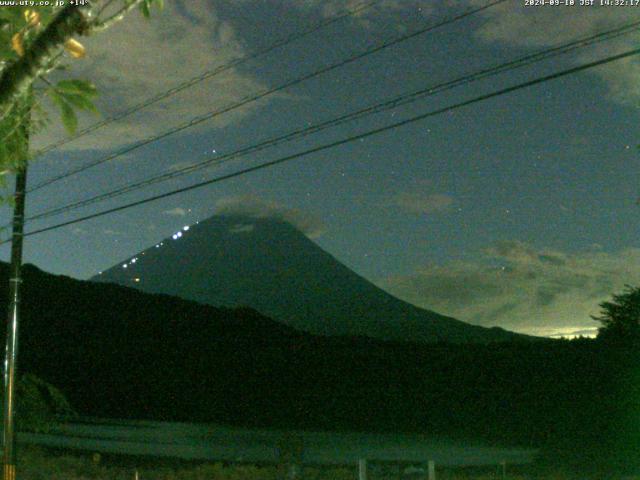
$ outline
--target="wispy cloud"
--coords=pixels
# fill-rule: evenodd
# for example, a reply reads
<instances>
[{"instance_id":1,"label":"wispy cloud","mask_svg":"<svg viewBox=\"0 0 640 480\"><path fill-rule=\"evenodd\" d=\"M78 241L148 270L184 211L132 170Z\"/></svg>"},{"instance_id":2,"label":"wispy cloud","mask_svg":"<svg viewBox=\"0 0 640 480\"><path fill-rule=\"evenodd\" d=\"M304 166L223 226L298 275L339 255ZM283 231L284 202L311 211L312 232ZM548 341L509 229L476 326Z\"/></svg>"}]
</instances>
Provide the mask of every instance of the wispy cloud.
<instances>
[{"instance_id":1,"label":"wispy cloud","mask_svg":"<svg viewBox=\"0 0 640 480\"><path fill-rule=\"evenodd\" d=\"M488 44L500 44L517 48L528 47L537 48L557 45L634 21L640 20L640 8L613 8L596 6L588 7L546 8L527 8L524 3L506 2L481 12L485 21L476 33L477 37ZM636 56L591 70L591 74L598 76L608 87L611 99L622 104L636 105L640 97L640 61ZM640 33L635 33L602 43L597 46L579 50L573 57L576 63L588 62L637 47ZM450 5L480 5L487 3L482 0L447 0Z\"/></svg>"},{"instance_id":2,"label":"wispy cloud","mask_svg":"<svg viewBox=\"0 0 640 480\"><path fill-rule=\"evenodd\" d=\"M476 324L487 326L496 325L526 333L552 336L569 335L578 331L594 332L598 324L589 317L599 312L598 304L623 288L625 284L640 284L640 249L632 248L613 253L595 250L576 253L569 253L548 249L540 249L518 241L505 241L489 246L477 261L457 261L442 265L429 265L410 275L388 278L379 283L383 288L412 303Z\"/></svg>"},{"instance_id":3,"label":"wispy cloud","mask_svg":"<svg viewBox=\"0 0 640 480\"><path fill-rule=\"evenodd\" d=\"M255 225L251 224L237 224L232 227L229 231L231 232L229 233L250 233L254 231L255 229Z\"/></svg>"},{"instance_id":4,"label":"wispy cloud","mask_svg":"<svg viewBox=\"0 0 640 480\"><path fill-rule=\"evenodd\" d=\"M282 0L292 8L310 12L318 12L325 17L332 17L347 12L355 12L353 17L369 26L368 20L376 16L390 13L411 11L421 15L426 15L434 10L434 2L431 0L383 0L376 2L368 2L361 0ZM239 0L246 4L254 2L256 0ZM227 0L230 1L240 1L238 0Z\"/></svg>"},{"instance_id":5,"label":"wispy cloud","mask_svg":"<svg viewBox=\"0 0 640 480\"><path fill-rule=\"evenodd\" d=\"M204 0L192 0L188 2L168 2L164 11L147 20L137 13L132 14L104 34L86 39L87 58L73 63L73 76L93 80L99 89L98 107L104 117L119 113L142 100L169 89L182 81L192 78L245 54L245 50L232 25L218 16L214 5ZM250 74L231 69L196 85L107 128L101 129L99 137L89 135L64 147L69 149L110 148L134 142L209 111L215 110L244 98L248 93L263 89L264 85ZM228 125L249 114L257 108L257 103L218 117L211 122L206 122L207 127ZM58 123L54 123L35 139L36 146L41 146L66 135ZM87 118L89 123L97 119Z\"/></svg>"},{"instance_id":6,"label":"wispy cloud","mask_svg":"<svg viewBox=\"0 0 640 480\"><path fill-rule=\"evenodd\" d=\"M218 200L215 204L216 210L216 214L227 215L237 215L252 218L275 218L289 223L311 238L317 238L325 231L325 227L322 221L314 215L298 209L288 208L276 202L268 200L252 195L239 196L229 197ZM237 233L242 230L236 230Z\"/></svg>"},{"instance_id":7,"label":"wispy cloud","mask_svg":"<svg viewBox=\"0 0 640 480\"><path fill-rule=\"evenodd\" d=\"M356 11L355 18L366 19L384 13L403 11L414 11L424 15L433 10L433 2L425 0L383 0L377 3L374 8L360 8L366 3L361 0L288 0L294 5L300 8L311 9L319 9L325 17L331 17L346 11Z\"/></svg>"},{"instance_id":8,"label":"wispy cloud","mask_svg":"<svg viewBox=\"0 0 640 480\"><path fill-rule=\"evenodd\" d=\"M162 213L165 215L178 216L182 216L182 217L186 216L187 212L187 210L183 208L179 207L176 207L176 208L165 210Z\"/></svg>"}]
</instances>

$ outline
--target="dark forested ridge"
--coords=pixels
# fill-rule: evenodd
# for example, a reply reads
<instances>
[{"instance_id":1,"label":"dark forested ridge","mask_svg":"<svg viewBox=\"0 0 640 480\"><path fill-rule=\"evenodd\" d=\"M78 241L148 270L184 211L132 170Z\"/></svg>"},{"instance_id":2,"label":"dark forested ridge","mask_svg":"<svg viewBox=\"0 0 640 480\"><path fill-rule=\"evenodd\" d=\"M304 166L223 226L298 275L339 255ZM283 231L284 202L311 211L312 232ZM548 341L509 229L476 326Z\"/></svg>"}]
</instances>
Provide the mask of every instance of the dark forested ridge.
<instances>
[{"instance_id":1,"label":"dark forested ridge","mask_svg":"<svg viewBox=\"0 0 640 480\"><path fill-rule=\"evenodd\" d=\"M216 422L235 425L382 431L409 431L480 438L499 443L548 447L554 459L563 457L608 461L615 457L624 463L636 445L640 427L637 355L632 348L611 349L604 343L591 340L518 342L462 345L384 342L361 337L321 337L299 332L248 309L222 309L163 295L148 294L112 284L100 284L47 274L30 265L25 268L23 315L20 336L20 371L34 373L62 390L81 414L122 418ZM2 291L0 308L6 308L6 287ZM7 265L0 264L2 276L7 277Z\"/></svg>"}]
</instances>

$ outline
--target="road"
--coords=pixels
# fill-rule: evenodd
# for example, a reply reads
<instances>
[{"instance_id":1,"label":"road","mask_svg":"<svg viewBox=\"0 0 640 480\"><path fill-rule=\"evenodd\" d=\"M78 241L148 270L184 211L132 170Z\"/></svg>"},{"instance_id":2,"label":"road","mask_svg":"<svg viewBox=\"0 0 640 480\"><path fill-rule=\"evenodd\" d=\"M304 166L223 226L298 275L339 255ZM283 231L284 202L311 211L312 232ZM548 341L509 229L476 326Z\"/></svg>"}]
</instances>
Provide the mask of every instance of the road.
<instances>
[{"instance_id":1,"label":"road","mask_svg":"<svg viewBox=\"0 0 640 480\"><path fill-rule=\"evenodd\" d=\"M62 424L45 434L19 433L18 439L22 443L108 453L157 456L199 460L271 463L277 461L278 447L284 431L230 428L213 425L180 423L84 419L79 421ZM533 462L536 452L530 449L489 447L474 443L465 443L419 435L307 432L296 432L302 439L304 447L303 462L310 464L352 464L360 458L372 460L424 463L429 460L435 461L437 465L449 466L496 465L504 461L510 464L524 464Z\"/></svg>"}]
</instances>

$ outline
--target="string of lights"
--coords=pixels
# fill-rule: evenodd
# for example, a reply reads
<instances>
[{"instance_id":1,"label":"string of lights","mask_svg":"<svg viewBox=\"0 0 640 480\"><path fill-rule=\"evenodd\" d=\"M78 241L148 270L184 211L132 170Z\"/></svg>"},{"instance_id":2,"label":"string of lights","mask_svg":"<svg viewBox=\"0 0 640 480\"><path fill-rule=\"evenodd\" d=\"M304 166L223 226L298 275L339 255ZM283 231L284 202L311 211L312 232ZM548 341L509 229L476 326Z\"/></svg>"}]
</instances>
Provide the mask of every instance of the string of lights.
<instances>
[{"instance_id":1,"label":"string of lights","mask_svg":"<svg viewBox=\"0 0 640 480\"><path fill-rule=\"evenodd\" d=\"M521 83L444 107L424 113L381 127L373 129L335 141L282 157L275 160L250 167L194 184L140 200L46 227L25 233L24 236L32 236L121 211L217 183L297 159L305 157L318 152L330 149L417 122L425 119L510 93L574 74L619 60L640 54L640 49L633 49L595 61L587 63ZM0 245L7 243L11 240L3 240Z\"/></svg>"},{"instance_id":2,"label":"string of lights","mask_svg":"<svg viewBox=\"0 0 640 480\"><path fill-rule=\"evenodd\" d=\"M634 32L640 27L640 20L612 29L549 48L457 78L453 80L424 88L410 93L404 94L374 105L330 119L321 123L303 128L215 157L177 169L172 169L151 177L119 187L113 190L62 206L40 212L25 219L29 221L50 217L113 198L161 182L191 173L212 166L218 166L231 160L319 132L367 116L396 108L457 87L564 54Z\"/></svg>"},{"instance_id":3,"label":"string of lights","mask_svg":"<svg viewBox=\"0 0 640 480\"><path fill-rule=\"evenodd\" d=\"M122 156L140 148L200 124L276 93L297 85L319 76L340 68L403 42L445 26L452 24L509 0L494 0L482 6L467 10L463 13L448 17L410 33L399 36L367 49L345 59L321 68L303 76L285 82L277 86L246 97L231 105L201 115L156 135L150 137L111 154L88 163L46 180L27 190L27 194L33 192L52 184Z\"/></svg>"}]
</instances>

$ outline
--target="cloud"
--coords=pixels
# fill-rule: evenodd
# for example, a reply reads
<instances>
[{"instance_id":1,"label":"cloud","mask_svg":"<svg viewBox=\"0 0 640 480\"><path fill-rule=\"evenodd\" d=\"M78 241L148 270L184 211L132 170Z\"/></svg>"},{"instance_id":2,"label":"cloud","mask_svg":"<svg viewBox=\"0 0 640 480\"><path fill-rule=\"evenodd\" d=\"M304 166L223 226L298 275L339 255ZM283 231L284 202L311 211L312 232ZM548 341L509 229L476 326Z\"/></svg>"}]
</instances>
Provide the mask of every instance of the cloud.
<instances>
[{"instance_id":1,"label":"cloud","mask_svg":"<svg viewBox=\"0 0 640 480\"><path fill-rule=\"evenodd\" d=\"M426 15L433 11L433 2L430 0L382 0L374 2L365 2L361 0L284 0L284 3L288 3L290 7L309 12L319 12L322 16L327 18L337 16L347 12L355 12L352 17L360 20L363 25L370 26L369 19L382 14L405 12L409 11L418 13L420 15ZM246 4L256 0L242 0ZM366 6L371 3L371 8ZM229 0L237 2L239 0Z\"/></svg>"},{"instance_id":2,"label":"cloud","mask_svg":"<svg viewBox=\"0 0 640 480\"><path fill-rule=\"evenodd\" d=\"M281 220L291 224L310 238L318 238L325 230L324 224L315 216L297 209L287 208L276 202L266 200L250 195L237 196L220 199L215 204L216 210L216 214L223 215L239 215L257 219L264 218L273 218Z\"/></svg>"},{"instance_id":3,"label":"cloud","mask_svg":"<svg viewBox=\"0 0 640 480\"><path fill-rule=\"evenodd\" d=\"M631 248L612 253L595 250L570 254L550 249L539 249L525 243L514 241L502 241L494 244L484 250L478 261L455 261L445 265L434 265L423 268L413 274L389 278L379 283L386 290L414 304L476 324L486 326L499 326L521 332L549 336L571 335L583 331L594 332L599 325L589 317L599 313L599 303L609 298L611 294L622 290L625 284L640 285L640 249Z\"/></svg>"},{"instance_id":4,"label":"cloud","mask_svg":"<svg viewBox=\"0 0 640 480\"><path fill-rule=\"evenodd\" d=\"M485 20L476 32L478 38L490 44L499 44L515 47L526 47L537 48L553 46L567 42L635 21L640 20L640 9L634 8L585 7L533 8L524 7L524 2L517 5L513 2L507 2L485 10L481 14ZM634 56L590 71L602 79L608 87L611 99L619 103L635 105L640 98L640 61ZM637 47L640 33L635 33L580 50L573 56L575 63L585 63ZM485 4L484 0L448 0L450 5L472 5L479 6Z\"/></svg>"},{"instance_id":5,"label":"cloud","mask_svg":"<svg viewBox=\"0 0 640 480\"><path fill-rule=\"evenodd\" d=\"M87 51L86 59L71 61L72 77L90 79L96 83L100 94L97 103L103 117L108 117L193 77L224 64L246 53L231 24L219 18L214 5L206 0L192 0L183 2L167 2L164 12L155 12L148 21L136 11L106 32L83 40ZM69 144L63 148L82 149L97 148L109 148L131 143L190 119L233 103L253 92L264 89L264 85L250 74L230 69L108 127L100 129L100 135L88 135ZM219 127L232 123L254 111L258 107L255 103L201 124L208 128L212 125ZM38 147L66 135L59 123L55 121L34 140ZM96 122L96 117L87 117L85 124ZM59 118L56 112L51 114L53 119Z\"/></svg>"},{"instance_id":6,"label":"cloud","mask_svg":"<svg viewBox=\"0 0 640 480\"><path fill-rule=\"evenodd\" d=\"M187 210L184 210L186 209L180 207L176 207L176 208L165 210L162 213L166 215L177 216L184 216L187 214Z\"/></svg>"},{"instance_id":7,"label":"cloud","mask_svg":"<svg viewBox=\"0 0 640 480\"><path fill-rule=\"evenodd\" d=\"M598 328L594 327L595 328L571 331L565 330L557 334L547 335L554 338L566 338L589 337L593 337L597 336Z\"/></svg>"},{"instance_id":8,"label":"cloud","mask_svg":"<svg viewBox=\"0 0 640 480\"><path fill-rule=\"evenodd\" d=\"M409 10L416 11L424 15L432 11L432 2L425 0L383 0L376 3L375 8L361 8L365 2L358 0L289 0L295 5L301 8L310 9L319 9L324 17L332 17L340 14L346 11L353 11L357 12L354 17L362 19L369 18L383 12L383 13L405 11Z\"/></svg>"},{"instance_id":9,"label":"cloud","mask_svg":"<svg viewBox=\"0 0 640 480\"><path fill-rule=\"evenodd\" d=\"M255 225L251 224L237 224L230 228L230 233L250 233L254 231L255 227Z\"/></svg>"},{"instance_id":10,"label":"cloud","mask_svg":"<svg viewBox=\"0 0 640 480\"><path fill-rule=\"evenodd\" d=\"M452 205L454 201L453 197L442 194L428 194L412 192L401 192L389 199L388 204L399 207L411 213L424 214L428 214L446 211Z\"/></svg>"}]
</instances>

